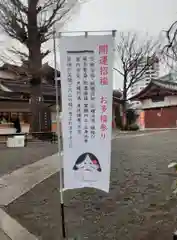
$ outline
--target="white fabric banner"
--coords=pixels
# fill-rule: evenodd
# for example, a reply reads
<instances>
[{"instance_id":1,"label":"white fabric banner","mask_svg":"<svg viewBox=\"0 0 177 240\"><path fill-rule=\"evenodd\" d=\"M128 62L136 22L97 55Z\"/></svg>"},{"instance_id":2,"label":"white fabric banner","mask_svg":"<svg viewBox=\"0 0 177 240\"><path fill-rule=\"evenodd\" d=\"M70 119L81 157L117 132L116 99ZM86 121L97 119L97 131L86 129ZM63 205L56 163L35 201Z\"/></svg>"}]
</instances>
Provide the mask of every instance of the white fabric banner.
<instances>
[{"instance_id":1,"label":"white fabric banner","mask_svg":"<svg viewBox=\"0 0 177 240\"><path fill-rule=\"evenodd\" d=\"M64 158L64 188L71 189L89 187L100 189L106 192L109 192L110 175L111 155L112 116L112 94L113 84L112 80L113 58L114 41L112 35L98 35L96 36L73 36L61 37L60 42L60 56L62 99L62 110L63 114L62 123Z\"/></svg>"}]
</instances>

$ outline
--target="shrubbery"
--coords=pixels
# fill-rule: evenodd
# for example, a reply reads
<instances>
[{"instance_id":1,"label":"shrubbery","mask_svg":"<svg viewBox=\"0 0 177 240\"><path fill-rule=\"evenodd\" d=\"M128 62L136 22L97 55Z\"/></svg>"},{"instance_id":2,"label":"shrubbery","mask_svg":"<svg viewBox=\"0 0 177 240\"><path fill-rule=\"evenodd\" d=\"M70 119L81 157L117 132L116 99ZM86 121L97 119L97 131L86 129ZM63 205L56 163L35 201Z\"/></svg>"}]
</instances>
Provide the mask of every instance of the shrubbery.
<instances>
[{"instance_id":1,"label":"shrubbery","mask_svg":"<svg viewBox=\"0 0 177 240\"><path fill-rule=\"evenodd\" d=\"M122 124L122 117L120 113L120 107L118 107L115 109L115 113L116 117L115 119L117 128L118 128L125 131L137 131L139 130L139 126L135 123L138 116L137 115L135 110L133 109L127 109L126 113L126 117L127 125L123 127Z\"/></svg>"},{"instance_id":2,"label":"shrubbery","mask_svg":"<svg viewBox=\"0 0 177 240\"><path fill-rule=\"evenodd\" d=\"M129 125L127 125L123 128L122 126L121 130L126 131L138 131L139 130L139 126L135 123Z\"/></svg>"},{"instance_id":3,"label":"shrubbery","mask_svg":"<svg viewBox=\"0 0 177 240\"><path fill-rule=\"evenodd\" d=\"M132 124L128 127L130 131L138 131L139 129L139 128L138 124L134 123L135 124Z\"/></svg>"}]
</instances>

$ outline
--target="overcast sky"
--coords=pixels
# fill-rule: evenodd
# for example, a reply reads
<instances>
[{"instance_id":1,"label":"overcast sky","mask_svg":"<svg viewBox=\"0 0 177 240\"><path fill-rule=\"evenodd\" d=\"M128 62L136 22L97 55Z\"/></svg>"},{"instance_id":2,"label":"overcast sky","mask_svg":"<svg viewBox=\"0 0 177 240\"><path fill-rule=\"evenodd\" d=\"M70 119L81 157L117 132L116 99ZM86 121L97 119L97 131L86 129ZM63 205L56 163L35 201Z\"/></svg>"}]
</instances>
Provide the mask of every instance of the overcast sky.
<instances>
[{"instance_id":1,"label":"overcast sky","mask_svg":"<svg viewBox=\"0 0 177 240\"><path fill-rule=\"evenodd\" d=\"M88 4L84 4L79 14L73 18L73 20L67 24L66 29L71 31L82 30L95 30L116 29L119 31L127 31L131 30L147 32L149 33L149 35L157 36L161 30L165 30L169 28L169 27L173 21L177 20L177 0L114 0L90 0ZM116 84L114 87L118 88L122 86L122 82L118 75L114 76ZM162 66L161 71L161 76L165 72Z\"/></svg>"},{"instance_id":2,"label":"overcast sky","mask_svg":"<svg viewBox=\"0 0 177 240\"><path fill-rule=\"evenodd\" d=\"M86 29L89 30L93 30L101 29L99 30L110 29L125 30L130 29L143 30L153 34L157 34L160 30L168 28L172 21L177 20L177 1L175 0L126 0L90 0L90 2L84 5L81 10L79 15L68 25L69 30L82 30Z\"/></svg>"},{"instance_id":3,"label":"overcast sky","mask_svg":"<svg viewBox=\"0 0 177 240\"><path fill-rule=\"evenodd\" d=\"M118 31L131 31L129 30L148 32L150 35L157 36L161 30L165 30L169 28L169 27L173 21L177 20L177 0L113 0L87 0L89 3L84 4L79 12L77 12L77 15L73 16L71 21L65 26L65 30L74 31L80 30L84 31L95 30L110 30L115 29ZM116 86L113 86L117 88L122 87L122 82L119 76L115 74L114 78L114 82L116 82ZM10 43L6 40L2 46L3 49L6 42L7 47ZM53 59L54 58L50 57L49 62L53 66ZM161 67L161 75L165 72Z\"/></svg>"}]
</instances>

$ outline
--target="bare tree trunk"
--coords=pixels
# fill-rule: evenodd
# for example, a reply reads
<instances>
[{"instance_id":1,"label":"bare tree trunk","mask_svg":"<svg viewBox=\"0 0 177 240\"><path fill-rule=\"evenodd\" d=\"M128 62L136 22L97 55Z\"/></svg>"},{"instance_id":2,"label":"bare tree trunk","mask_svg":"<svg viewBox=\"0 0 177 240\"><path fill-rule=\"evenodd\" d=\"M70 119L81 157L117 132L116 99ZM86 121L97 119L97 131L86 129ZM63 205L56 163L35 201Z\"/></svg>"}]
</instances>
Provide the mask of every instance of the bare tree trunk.
<instances>
[{"instance_id":1,"label":"bare tree trunk","mask_svg":"<svg viewBox=\"0 0 177 240\"><path fill-rule=\"evenodd\" d=\"M123 92L123 96L122 111L122 123L123 129L125 129L127 124L126 112L127 108L126 110L127 96L127 90L126 86L127 80L126 76L124 76Z\"/></svg>"},{"instance_id":2,"label":"bare tree trunk","mask_svg":"<svg viewBox=\"0 0 177 240\"><path fill-rule=\"evenodd\" d=\"M126 114L126 103L127 102L123 101L122 106L122 126L124 131L126 128L127 123Z\"/></svg>"},{"instance_id":3,"label":"bare tree trunk","mask_svg":"<svg viewBox=\"0 0 177 240\"><path fill-rule=\"evenodd\" d=\"M37 12L36 7L37 1L35 0L28 0L28 7L29 5L28 12L28 38L29 60L29 64L30 72L32 73L31 86L31 97L30 106L32 115L30 129L31 132L40 132L41 130L41 124L43 120L42 118L41 120L41 114L43 106L43 101L41 85L41 78L39 74L39 69L41 69L42 65L41 50L41 46L40 37L38 32L37 17Z\"/></svg>"},{"instance_id":4,"label":"bare tree trunk","mask_svg":"<svg viewBox=\"0 0 177 240\"><path fill-rule=\"evenodd\" d=\"M129 33L124 33L120 33L118 43L116 48L119 59L118 68L114 68L114 70L123 77L123 87L122 106L121 104L122 109L121 113L122 119L122 126L124 130L127 125L128 121L127 112L127 98L128 90L136 83L141 80L143 76L154 64L159 62L158 55L160 58L161 48L161 44L157 41L152 41L152 38L147 39L147 35L143 42L141 37L135 33L127 32Z\"/></svg>"},{"instance_id":5,"label":"bare tree trunk","mask_svg":"<svg viewBox=\"0 0 177 240\"><path fill-rule=\"evenodd\" d=\"M0 0L0 26L9 37L16 40L26 47L21 49L16 48L12 49L13 57L16 53L22 62L28 60L28 72L31 76L31 92L30 105L32 116L32 118L30 130L37 132L45 130L51 130L51 122L47 121L45 120L51 118L49 111L50 109L45 107L42 92L41 76L42 60L45 57L50 53L50 50L44 51L41 48L42 45L50 40L53 34L53 26L58 23L60 27L66 22L71 13L75 11L77 6L79 7L81 3L86 1L72 0L42 0L44 1L36 0ZM43 123L48 122L48 126L46 129L46 124ZM26 48L28 49L28 53L26 53Z\"/></svg>"}]
</instances>

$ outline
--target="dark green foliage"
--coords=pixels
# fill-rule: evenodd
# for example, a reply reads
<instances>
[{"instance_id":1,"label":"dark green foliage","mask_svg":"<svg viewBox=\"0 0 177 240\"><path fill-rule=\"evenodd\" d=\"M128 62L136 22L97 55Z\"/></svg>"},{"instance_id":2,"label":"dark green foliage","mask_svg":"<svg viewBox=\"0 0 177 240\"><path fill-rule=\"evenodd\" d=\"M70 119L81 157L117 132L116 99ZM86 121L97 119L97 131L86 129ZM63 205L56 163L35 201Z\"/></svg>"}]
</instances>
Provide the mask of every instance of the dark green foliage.
<instances>
[{"instance_id":1,"label":"dark green foliage","mask_svg":"<svg viewBox=\"0 0 177 240\"><path fill-rule=\"evenodd\" d=\"M127 130L132 131L138 131L139 130L139 126L135 123L134 123L130 125L129 124L129 129Z\"/></svg>"},{"instance_id":2,"label":"dark green foliage","mask_svg":"<svg viewBox=\"0 0 177 240\"><path fill-rule=\"evenodd\" d=\"M117 106L115 109L115 117L116 127L120 129L122 128L122 119L120 111L120 106Z\"/></svg>"},{"instance_id":3,"label":"dark green foliage","mask_svg":"<svg viewBox=\"0 0 177 240\"><path fill-rule=\"evenodd\" d=\"M128 126L134 123L135 123L137 116L137 115L134 109L128 109L126 113L127 123Z\"/></svg>"}]
</instances>

